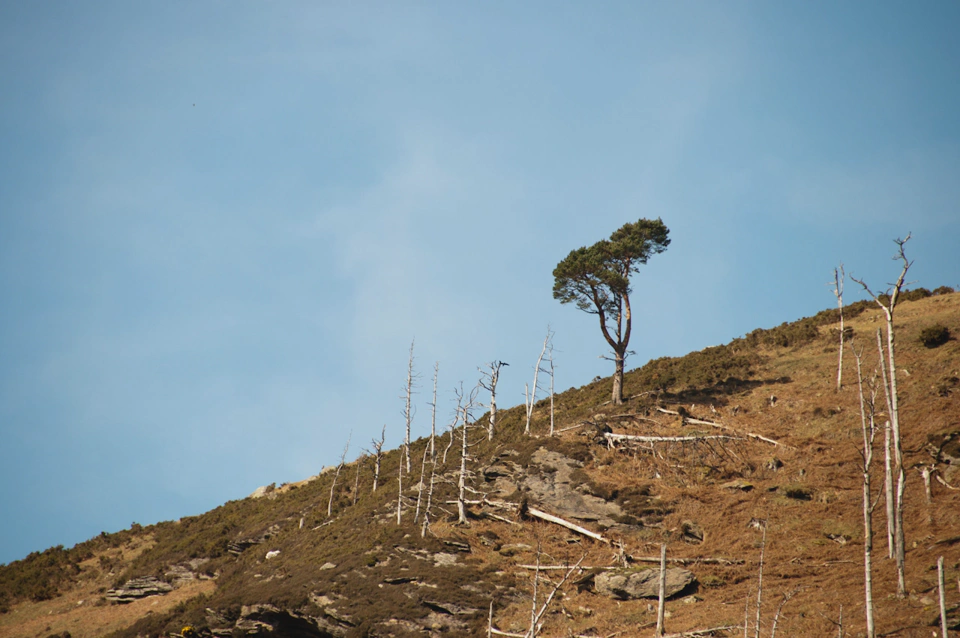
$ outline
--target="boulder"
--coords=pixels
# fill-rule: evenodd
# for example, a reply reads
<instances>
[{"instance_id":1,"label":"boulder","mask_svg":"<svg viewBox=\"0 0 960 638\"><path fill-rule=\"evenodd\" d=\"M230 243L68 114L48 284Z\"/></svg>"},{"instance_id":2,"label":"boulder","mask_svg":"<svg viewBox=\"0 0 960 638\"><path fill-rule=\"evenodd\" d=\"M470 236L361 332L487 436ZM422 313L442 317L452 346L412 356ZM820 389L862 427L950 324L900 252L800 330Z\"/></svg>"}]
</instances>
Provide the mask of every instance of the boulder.
<instances>
[{"instance_id":1,"label":"boulder","mask_svg":"<svg viewBox=\"0 0 960 638\"><path fill-rule=\"evenodd\" d=\"M594 592L622 600L642 598L659 598L659 569L619 569L598 573L593 580ZM696 579L693 573L688 570L680 568L668 568L666 572L665 597L669 598L691 585Z\"/></svg>"}]
</instances>

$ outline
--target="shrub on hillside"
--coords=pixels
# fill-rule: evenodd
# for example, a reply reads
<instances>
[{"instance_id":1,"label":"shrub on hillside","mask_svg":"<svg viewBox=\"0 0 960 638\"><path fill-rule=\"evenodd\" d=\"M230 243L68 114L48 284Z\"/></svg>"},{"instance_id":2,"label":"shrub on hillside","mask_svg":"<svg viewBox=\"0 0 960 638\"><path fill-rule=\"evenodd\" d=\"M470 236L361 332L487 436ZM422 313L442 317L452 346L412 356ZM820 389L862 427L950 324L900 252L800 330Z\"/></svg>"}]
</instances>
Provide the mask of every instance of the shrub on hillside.
<instances>
[{"instance_id":1,"label":"shrub on hillside","mask_svg":"<svg viewBox=\"0 0 960 638\"><path fill-rule=\"evenodd\" d=\"M648 391L673 388L703 388L750 378L753 374L753 367L760 361L755 353L743 353L731 346L715 346L677 358L665 357L651 361L630 374L631 387L638 383L642 389Z\"/></svg>"},{"instance_id":2,"label":"shrub on hillside","mask_svg":"<svg viewBox=\"0 0 960 638\"><path fill-rule=\"evenodd\" d=\"M949 329L943 325L937 324L926 328L921 331L919 337L920 342L927 348L934 348L944 344L949 340L950 336Z\"/></svg>"}]
</instances>

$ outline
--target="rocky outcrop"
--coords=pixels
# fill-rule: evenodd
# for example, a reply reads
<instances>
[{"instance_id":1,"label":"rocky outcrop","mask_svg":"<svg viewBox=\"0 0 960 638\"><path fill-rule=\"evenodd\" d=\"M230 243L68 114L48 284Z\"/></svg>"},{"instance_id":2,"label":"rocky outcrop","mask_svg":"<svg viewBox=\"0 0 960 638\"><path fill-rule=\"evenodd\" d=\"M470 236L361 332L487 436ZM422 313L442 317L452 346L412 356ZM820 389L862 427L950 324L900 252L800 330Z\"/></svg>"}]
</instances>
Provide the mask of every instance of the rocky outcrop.
<instances>
[{"instance_id":1,"label":"rocky outcrop","mask_svg":"<svg viewBox=\"0 0 960 638\"><path fill-rule=\"evenodd\" d=\"M234 632L240 632L249 636L282 636L286 638L333 638L337 635L330 632L320 626L317 619L300 613L279 608L271 604L243 605L239 618L234 625Z\"/></svg>"},{"instance_id":2,"label":"rocky outcrop","mask_svg":"<svg viewBox=\"0 0 960 638\"><path fill-rule=\"evenodd\" d=\"M109 601L123 604L147 597L165 594L173 590L173 586L154 577L142 577L129 580L121 587L108 590L105 595L105 599Z\"/></svg>"},{"instance_id":3,"label":"rocky outcrop","mask_svg":"<svg viewBox=\"0 0 960 638\"><path fill-rule=\"evenodd\" d=\"M625 513L619 505L577 489L571 475L582 464L558 452L540 448L531 457L530 466L525 469L505 456L481 471L489 489L501 499L521 490L531 502L541 505L557 516L582 522L593 522L605 528L613 527Z\"/></svg>"},{"instance_id":4,"label":"rocky outcrop","mask_svg":"<svg viewBox=\"0 0 960 638\"><path fill-rule=\"evenodd\" d=\"M622 569L602 572L597 574L593 578L592 588L595 593L609 596L621 600L625 600L641 598L659 598L659 569ZM677 568L667 568L666 574L665 597L669 598L684 590L694 583L696 579L693 573L685 569Z\"/></svg>"},{"instance_id":5,"label":"rocky outcrop","mask_svg":"<svg viewBox=\"0 0 960 638\"><path fill-rule=\"evenodd\" d=\"M208 558L196 558L185 563L170 565L164 573L164 580L170 583L176 588L193 581L198 580L207 580L215 577L203 572L199 571L202 566L211 560Z\"/></svg>"},{"instance_id":6,"label":"rocky outcrop","mask_svg":"<svg viewBox=\"0 0 960 638\"><path fill-rule=\"evenodd\" d=\"M274 524L265 532L258 536L245 538L229 543L227 550L232 554L239 555L251 547L265 542L280 532L280 525Z\"/></svg>"}]
</instances>

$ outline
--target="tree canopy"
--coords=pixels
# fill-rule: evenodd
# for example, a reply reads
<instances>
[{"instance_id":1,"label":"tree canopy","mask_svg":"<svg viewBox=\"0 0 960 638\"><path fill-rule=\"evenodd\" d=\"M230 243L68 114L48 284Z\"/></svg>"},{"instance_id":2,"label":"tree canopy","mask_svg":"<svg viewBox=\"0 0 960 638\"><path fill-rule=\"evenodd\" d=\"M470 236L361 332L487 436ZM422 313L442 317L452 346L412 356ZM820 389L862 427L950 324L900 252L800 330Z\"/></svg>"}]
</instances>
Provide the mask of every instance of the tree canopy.
<instances>
[{"instance_id":1,"label":"tree canopy","mask_svg":"<svg viewBox=\"0 0 960 638\"><path fill-rule=\"evenodd\" d=\"M652 255L662 253L670 245L669 230L659 218L655 220L642 219L625 225L613 232L609 239L600 241L591 246L575 249L557 265L553 272L555 278L553 296L562 303L575 303L580 310L598 315L603 336L614 351L616 366L614 378L613 401L622 403L623 367L631 334L632 317L629 297L632 291L630 278Z\"/></svg>"}]
</instances>

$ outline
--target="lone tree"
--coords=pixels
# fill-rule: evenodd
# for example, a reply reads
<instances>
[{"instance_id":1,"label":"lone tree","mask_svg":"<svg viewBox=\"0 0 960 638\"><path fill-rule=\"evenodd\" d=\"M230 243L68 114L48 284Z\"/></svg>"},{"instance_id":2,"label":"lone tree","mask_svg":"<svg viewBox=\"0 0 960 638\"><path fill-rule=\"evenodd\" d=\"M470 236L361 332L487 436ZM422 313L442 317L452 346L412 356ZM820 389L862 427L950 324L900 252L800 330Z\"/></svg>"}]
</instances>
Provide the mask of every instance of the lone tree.
<instances>
[{"instance_id":1,"label":"lone tree","mask_svg":"<svg viewBox=\"0 0 960 638\"><path fill-rule=\"evenodd\" d=\"M609 240L601 240L592 246L575 249L557 265L553 272L555 280L553 294L561 303L575 302L578 308L588 313L598 315L602 334L613 350L615 365L612 398L615 404L623 403L623 381L624 365L631 333L632 318L630 302L630 276L638 271L638 266L646 263L651 255L663 252L670 243L669 230L659 218L655 220L641 219L634 223L628 223L613 233Z\"/></svg>"}]
</instances>

